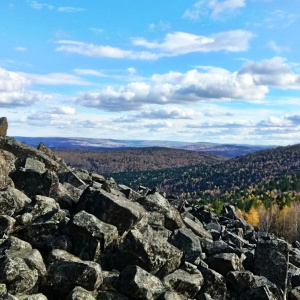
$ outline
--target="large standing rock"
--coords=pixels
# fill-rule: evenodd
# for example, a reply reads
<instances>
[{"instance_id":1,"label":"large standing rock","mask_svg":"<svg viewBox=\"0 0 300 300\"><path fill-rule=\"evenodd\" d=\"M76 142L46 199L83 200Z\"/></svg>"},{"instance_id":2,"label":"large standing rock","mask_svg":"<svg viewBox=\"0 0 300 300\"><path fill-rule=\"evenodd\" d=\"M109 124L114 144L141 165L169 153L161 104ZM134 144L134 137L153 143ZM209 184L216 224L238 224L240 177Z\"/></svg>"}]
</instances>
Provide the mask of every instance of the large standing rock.
<instances>
[{"instance_id":1,"label":"large standing rock","mask_svg":"<svg viewBox=\"0 0 300 300\"><path fill-rule=\"evenodd\" d=\"M137 266L133 265L129 265L121 272L119 277L115 284L116 288L123 293L135 299L140 299L151 300L155 299L164 291L164 287L161 281L156 277Z\"/></svg>"},{"instance_id":2,"label":"large standing rock","mask_svg":"<svg viewBox=\"0 0 300 300\"><path fill-rule=\"evenodd\" d=\"M176 269L181 264L182 252L178 249L169 243L158 233L153 230L148 226L140 230L131 230L127 236L123 243L121 243L113 261L115 269L123 269L127 264L137 265L145 270L162 278Z\"/></svg>"},{"instance_id":3,"label":"large standing rock","mask_svg":"<svg viewBox=\"0 0 300 300\"><path fill-rule=\"evenodd\" d=\"M119 233L122 234L127 231L134 227L142 218L146 216L146 212L144 208L140 205L136 203L132 202L128 200L124 197L119 197L109 193L102 189L95 189L89 186L84 192L81 197L77 207L76 211L84 210L89 213L92 214L102 221L106 223L111 224L117 227Z\"/></svg>"},{"instance_id":4,"label":"large standing rock","mask_svg":"<svg viewBox=\"0 0 300 300\"><path fill-rule=\"evenodd\" d=\"M2 154L0 152L0 189L3 189L9 186L13 186L13 184L11 178L7 175L9 175L9 170L10 172L9 166Z\"/></svg>"},{"instance_id":5,"label":"large standing rock","mask_svg":"<svg viewBox=\"0 0 300 300\"><path fill-rule=\"evenodd\" d=\"M287 277L289 258L289 252L288 245L285 241L278 239L273 240L259 240L256 246L254 266L254 274L266 277L268 279L279 287L282 291L286 291Z\"/></svg>"},{"instance_id":6,"label":"large standing rock","mask_svg":"<svg viewBox=\"0 0 300 300\"><path fill-rule=\"evenodd\" d=\"M5 117L1 117L0 120L0 136L6 136L7 134L8 125L7 118Z\"/></svg>"},{"instance_id":7,"label":"large standing rock","mask_svg":"<svg viewBox=\"0 0 300 300\"><path fill-rule=\"evenodd\" d=\"M164 216L165 220L164 223L164 227L170 230L174 230L183 227L183 222L179 213L168 201L167 199L166 199L161 195L157 192L154 193L141 198L137 199L137 202L141 204L147 211L160 213Z\"/></svg>"}]
</instances>

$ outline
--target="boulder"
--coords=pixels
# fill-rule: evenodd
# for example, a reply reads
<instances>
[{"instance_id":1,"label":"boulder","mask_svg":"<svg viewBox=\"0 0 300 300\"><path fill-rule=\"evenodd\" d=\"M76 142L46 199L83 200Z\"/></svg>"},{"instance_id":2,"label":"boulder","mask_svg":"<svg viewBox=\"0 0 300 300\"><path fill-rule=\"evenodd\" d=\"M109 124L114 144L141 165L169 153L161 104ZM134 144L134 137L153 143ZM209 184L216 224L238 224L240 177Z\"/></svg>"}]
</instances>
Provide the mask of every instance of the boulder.
<instances>
[{"instance_id":1,"label":"boulder","mask_svg":"<svg viewBox=\"0 0 300 300\"><path fill-rule=\"evenodd\" d=\"M184 253L183 259L188 262L195 264L199 264L201 259L202 251L200 240L200 238L193 233L192 230L186 228L183 228L175 230L168 240L169 242L170 243L179 249Z\"/></svg>"},{"instance_id":2,"label":"boulder","mask_svg":"<svg viewBox=\"0 0 300 300\"><path fill-rule=\"evenodd\" d=\"M300 287L297 287L295 288L288 293L288 300L300 300Z\"/></svg>"},{"instance_id":3,"label":"boulder","mask_svg":"<svg viewBox=\"0 0 300 300\"><path fill-rule=\"evenodd\" d=\"M111 194L102 189L95 189L89 186L84 192L81 197L77 206L76 211L84 210L89 213L92 214L102 221L109 224L116 226L120 235L134 227L139 222L146 216L146 212L144 208L137 203L132 202L128 200L124 197L118 197Z\"/></svg>"},{"instance_id":4,"label":"boulder","mask_svg":"<svg viewBox=\"0 0 300 300\"><path fill-rule=\"evenodd\" d=\"M174 291L180 294L193 299L200 290L202 285L203 285L204 281L203 277L200 271L191 274L184 270L180 269L179 269L166 276L163 280L164 285Z\"/></svg>"},{"instance_id":5,"label":"boulder","mask_svg":"<svg viewBox=\"0 0 300 300\"><path fill-rule=\"evenodd\" d=\"M5 235L9 235L13 232L15 223L16 222L15 219L9 216L5 215L0 215L0 238L1 238Z\"/></svg>"},{"instance_id":6,"label":"boulder","mask_svg":"<svg viewBox=\"0 0 300 300\"><path fill-rule=\"evenodd\" d=\"M112 225L103 222L94 216L84 211L81 211L75 215L72 221L69 226L69 235L71 239L73 247L72 248L72 253L85 260L96 260L100 257L100 252L105 252L112 243L116 243L118 239L118 231L116 227Z\"/></svg>"},{"instance_id":7,"label":"boulder","mask_svg":"<svg viewBox=\"0 0 300 300\"><path fill-rule=\"evenodd\" d=\"M120 274L118 279L115 284L116 289L130 297L137 299L142 299L151 300L155 299L164 291L164 287L162 283L158 278L139 267L135 265L129 265L124 268Z\"/></svg>"},{"instance_id":8,"label":"boulder","mask_svg":"<svg viewBox=\"0 0 300 300\"><path fill-rule=\"evenodd\" d=\"M0 149L5 150L12 153L13 154L21 160L30 157L42 162L45 164L46 169L50 170L57 171L60 167L58 163L49 157L49 156L33 147L15 140L15 139L8 137L1 137L0 135Z\"/></svg>"},{"instance_id":9,"label":"boulder","mask_svg":"<svg viewBox=\"0 0 300 300\"><path fill-rule=\"evenodd\" d=\"M142 197L136 200L139 203L148 211L153 212L157 212L163 215L165 219L164 222L164 227L170 230L174 230L180 228L184 226L183 222L179 213L168 201L168 200L161 195L157 192L153 193L155 194L151 194L144 197Z\"/></svg>"},{"instance_id":10,"label":"boulder","mask_svg":"<svg viewBox=\"0 0 300 300\"><path fill-rule=\"evenodd\" d=\"M88 261L83 261L76 257L62 250L53 250L51 254L50 262L48 270L48 276L50 291L47 293L52 293L63 299L77 286L80 286L89 291L95 290L101 285L103 280L102 271L100 265L94 262Z\"/></svg>"},{"instance_id":11,"label":"boulder","mask_svg":"<svg viewBox=\"0 0 300 300\"><path fill-rule=\"evenodd\" d=\"M186 214L182 216L183 221L187 228L191 229L193 232L195 234L200 237L205 238L211 239L212 241L212 234L204 228L201 222L192 216Z\"/></svg>"},{"instance_id":12,"label":"boulder","mask_svg":"<svg viewBox=\"0 0 300 300\"><path fill-rule=\"evenodd\" d=\"M0 136L6 136L7 134L8 125L7 118L5 117L1 117L0 120Z\"/></svg>"},{"instance_id":13,"label":"boulder","mask_svg":"<svg viewBox=\"0 0 300 300\"><path fill-rule=\"evenodd\" d=\"M96 300L96 299L90 292L83 288L79 286L76 286L69 294L67 298L67 300Z\"/></svg>"},{"instance_id":14,"label":"boulder","mask_svg":"<svg viewBox=\"0 0 300 300\"><path fill-rule=\"evenodd\" d=\"M14 216L22 211L25 207L27 204L31 203L31 199L27 197L24 193L14 188L10 187L5 190L1 191L0 192L0 208L1 214L4 214L10 216Z\"/></svg>"},{"instance_id":15,"label":"boulder","mask_svg":"<svg viewBox=\"0 0 300 300\"><path fill-rule=\"evenodd\" d=\"M204 279L204 283L201 290L201 293L205 294L206 293L211 296L212 299L217 300L225 300L226 298L227 288L225 279L222 275L215 271L211 269L203 267L202 266L200 270L202 274Z\"/></svg>"},{"instance_id":16,"label":"boulder","mask_svg":"<svg viewBox=\"0 0 300 300\"><path fill-rule=\"evenodd\" d=\"M207 264L208 264L210 268L218 272L224 276L226 276L228 272L233 271L241 271L244 269L242 263L240 259L236 254L232 253L221 253L209 257L207 260Z\"/></svg>"},{"instance_id":17,"label":"boulder","mask_svg":"<svg viewBox=\"0 0 300 300\"><path fill-rule=\"evenodd\" d=\"M38 294L26 295L22 296L18 295L18 299L21 300L47 300L47 297L44 295L40 293Z\"/></svg>"},{"instance_id":18,"label":"boulder","mask_svg":"<svg viewBox=\"0 0 300 300\"><path fill-rule=\"evenodd\" d=\"M287 278L288 267L289 257L289 251L288 244L284 241L279 239L267 240L260 239L257 244L256 247L254 265L254 274L266 277L268 279L275 284L284 291L286 290Z\"/></svg>"},{"instance_id":19,"label":"boulder","mask_svg":"<svg viewBox=\"0 0 300 300\"><path fill-rule=\"evenodd\" d=\"M128 234L123 242L119 246L117 252L113 258L114 268L121 270L129 264L139 266L148 272L156 275L160 278L162 278L173 271L178 268L181 262L182 254L180 250L169 243L158 233L153 230L149 225L139 230L131 230Z\"/></svg>"},{"instance_id":20,"label":"boulder","mask_svg":"<svg viewBox=\"0 0 300 300\"><path fill-rule=\"evenodd\" d=\"M9 176L10 169L8 164L7 162L1 153L0 154L0 189L2 189L6 188L10 186L13 186L13 183L10 177Z\"/></svg>"}]
</instances>

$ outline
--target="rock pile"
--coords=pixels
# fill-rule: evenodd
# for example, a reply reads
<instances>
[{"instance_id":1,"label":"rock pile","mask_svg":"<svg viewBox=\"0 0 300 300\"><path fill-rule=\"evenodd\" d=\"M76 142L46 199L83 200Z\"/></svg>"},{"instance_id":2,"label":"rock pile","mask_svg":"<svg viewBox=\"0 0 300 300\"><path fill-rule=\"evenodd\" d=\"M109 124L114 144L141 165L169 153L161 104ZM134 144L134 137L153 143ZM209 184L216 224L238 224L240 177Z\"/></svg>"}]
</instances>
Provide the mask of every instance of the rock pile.
<instances>
[{"instance_id":1,"label":"rock pile","mask_svg":"<svg viewBox=\"0 0 300 300\"><path fill-rule=\"evenodd\" d=\"M112 179L105 180L102 176L71 168L58 158L43 144L37 149L3 136L0 140L0 299L41 300L78 299L97 300L154 299L161 300L207 300L300 299L300 248L297 243L294 248L283 240L259 231L237 216L233 206L225 206L221 215L217 216L206 206L193 206L174 198L168 200L156 191L145 188L135 191L126 186L118 184Z\"/></svg>"}]
</instances>

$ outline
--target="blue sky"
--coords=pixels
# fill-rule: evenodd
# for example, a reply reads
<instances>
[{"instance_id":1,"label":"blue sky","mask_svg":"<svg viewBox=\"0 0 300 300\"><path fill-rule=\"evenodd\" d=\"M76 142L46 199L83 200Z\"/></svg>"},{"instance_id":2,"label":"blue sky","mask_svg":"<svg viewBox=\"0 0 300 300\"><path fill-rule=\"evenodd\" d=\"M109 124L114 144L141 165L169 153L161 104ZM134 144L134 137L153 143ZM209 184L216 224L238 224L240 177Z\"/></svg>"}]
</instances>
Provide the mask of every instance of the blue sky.
<instances>
[{"instance_id":1,"label":"blue sky","mask_svg":"<svg viewBox=\"0 0 300 300\"><path fill-rule=\"evenodd\" d=\"M9 136L48 136L126 139L171 140L198 142L283 145L300 143L300 0L281 1L277 0L166 0L162 1L152 0L117 0L103 1L53 0L37 1L1 0L0 5L0 116L6 116L9 121Z\"/></svg>"}]
</instances>

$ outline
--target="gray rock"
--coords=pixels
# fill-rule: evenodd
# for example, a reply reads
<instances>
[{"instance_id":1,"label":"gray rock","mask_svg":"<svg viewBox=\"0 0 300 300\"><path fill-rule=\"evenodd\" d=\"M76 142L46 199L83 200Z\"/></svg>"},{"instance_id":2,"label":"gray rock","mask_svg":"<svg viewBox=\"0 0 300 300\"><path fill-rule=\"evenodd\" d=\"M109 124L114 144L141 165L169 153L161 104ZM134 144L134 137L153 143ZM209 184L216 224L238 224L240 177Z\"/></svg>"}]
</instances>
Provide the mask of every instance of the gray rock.
<instances>
[{"instance_id":1,"label":"gray rock","mask_svg":"<svg viewBox=\"0 0 300 300\"><path fill-rule=\"evenodd\" d=\"M32 158L28 157L29 158L26 158L21 167L22 167L26 170L31 170L42 174L43 173L46 171L44 163Z\"/></svg>"},{"instance_id":2,"label":"gray rock","mask_svg":"<svg viewBox=\"0 0 300 300\"><path fill-rule=\"evenodd\" d=\"M89 291L92 291L96 289L102 284L103 280L102 271L100 265L94 262L88 261L83 261L76 257L62 250L55 250L51 252L50 263L48 270L48 279L50 283L51 290L53 290L54 294L60 297L66 297L76 286L80 286L84 288Z\"/></svg>"},{"instance_id":3,"label":"gray rock","mask_svg":"<svg viewBox=\"0 0 300 300\"><path fill-rule=\"evenodd\" d=\"M207 263L211 269L215 270L216 271L224 276L226 276L228 272L233 271L240 271L244 270L242 263L240 259L236 254L232 253L220 253L222 254L218 254L211 256L207 259Z\"/></svg>"},{"instance_id":4,"label":"gray rock","mask_svg":"<svg viewBox=\"0 0 300 300\"><path fill-rule=\"evenodd\" d=\"M38 294L34 294L30 295L20 296L18 294L18 299L21 300L47 300L47 297L44 295L40 293Z\"/></svg>"},{"instance_id":5,"label":"gray rock","mask_svg":"<svg viewBox=\"0 0 300 300\"><path fill-rule=\"evenodd\" d=\"M116 227L112 225L105 223L101 221L93 215L90 214L84 211L81 211L74 216L72 223L79 228L83 229L93 237L96 239L100 240L102 250L104 251L108 246L117 241L118 237L118 231Z\"/></svg>"},{"instance_id":6,"label":"gray rock","mask_svg":"<svg viewBox=\"0 0 300 300\"><path fill-rule=\"evenodd\" d=\"M209 294L214 300L225 300L226 298L227 288L225 280L223 276L217 272L211 269L202 267L201 270L200 270L203 276L204 280L204 284L202 287L201 292Z\"/></svg>"},{"instance_id":7,"label":"gray rock","mask_svg":"<svg viewBox=\"0 0 300 300\"><path fill-rule=\"evenodd\" d=\"M161 195L157 192L153 193L155 194L151 194L144 197L142 197L136 200L139 203L148 211L161 213L165 218L164 226L168 229L170 230L174 230L180 228L184 226L183 222L179 213L168 201L168 200Z\"/></svg>"},{"instance_id":8,"label":"gray rock","mask_svg":"<svg viewBox=\"0 0 300 300\"><path fill-rule=\"evenodd\" d=\"M212 241L212 236L210 232L205 229L204 228L200 221L194 220L187 216L183 216L183 221L186 226L193 231L193 233L200 237L205 238L211 239Z\"/></svg>"},{"instance_id":9,"label":"gray rock","mask_svg":"<svg viewBox=\"0 0 300 300\"><path fill-rule=\"evenodd\" d=\"M5 215L0 215L0 238L4 236L5 235L10 235L13 231L14 229L15 219L9 216Z\"/></svg>"},{"instance_id":10,"label":"gray rock","mask_svg":"<svg viewBox=\"0 0 300 300\"><path fill-rule=\"evenodd\" d=\"M85 289L81 287L77 286L70 292L67 298L67 300L96 300L96 299L90 292Z\"/></svg>"},{"instance_id":11,"label":"gray rock","mask_svg":"<svg viewBox=\"0 0 300 300\"><path fill-rule=\"evenodd\" d=\"M275 283L278 287L284 291L286 290L289 253L288 245L285 241L278 239L274 240L260 240L256 246L254 266L254 274L257 275L263 276L270 280L271 282Z\"/></svg>"},{"instance_id":12,"label":"gray rock","mask_svg":"<svg viewBox=\"0 0 300 300\"><path fill-rule=\"evenodd\" d=\"M202 285L203 285L204 281L202 274L199 272L192 274L189 273L181 269L179 269L166 276L163 280L164 285L168 287L172 290L187 297L194 298L196 295L200 290Z\"/></svg>"},{"instance_id":13,"label":"gray rock","mask_svg":"<svg viewBox=\"0 0 300 300\"><path fill-rule=\"evenodd\" d=\"M181 264L182 253L180 250L169 243L159 234L152 230L150 226L147 226L140 231L138 230L131 230L126 237L123 243L120 244L117 252L113 259L115 269L122 269L128 265L128 264L137 265L145 270L162 278L176 269Z\"/></svg>"},{"instance_id":14,"label":"gray rock","mask_svg":"<svg viewBox=\"0 0 300 300\"><path fill-rule=\"evenodd\" d=\"M97 297L97 300L128 300L133 298L128 298L128 297L116 291L100 291Z\"/></svg>"},{"instance_id":15,"label":"gray rock","mask_svg":"<svg viewBox=\"0 0 300 300\"><path fill-rule=\"evenodd\" d=\"M17 141L12 138L8 137L1 137L0 135L0 149L6 150L6 151L10 152L20 159L24 159L28 157L30 157L38 160L44 163L46 167L46 169L51 170L57 171L59 168L59 164L52 159L50 158L44 153L31 146L29 146L24 143Z\"/></svg>"},{"instance_id":16,"label":"gray rock","mask_svg":"<svg viewBox=\"0 0 300 300\"><path fill-rule=\"evenodd\" d=\"M297 287L295 288L288 293L288 300L300 300L300 287Z\"/></svg>"},{"instance_id":17,"label":"gray rock","mask_svg":"<svg viewBox=\"0 0 300 300\"><path fill-rule=\"evenodd\" d=\"M41 174L41 173L31 169L18 168L17 170L10 174L10 175L14 182L16 188L24 192L28 197L32 198L36 195L41 195L49 197L55 196L57 193L59 183L58 178L55 172L51 171L47 171Z\"/></svg>"},{"instance_id":18,"label":"gray rock","mask_svg":"<svg viewBox=\"0 0 300 300\"><path fill-rule=\"evenodd\" d=\"M198 265L200 262L202 251L200 240L200 238L193 233L192 230L186 228L182 228L174 231L168 241L173 245L182 251L183 251L184 255L183 259L188 262Z\"/></svg>"},{"instance_id":19,"label":"gray rock","mask_svg":"<svg viewBox=\"0 0 300 300\"><path fill-rule=\"evenodd\" d=\"M26 196L25 194L18 190L10 187L3 191L0 191L0 208L1 214L4 214L9 216L13 216L20 212L24 209L24 207L30 203L31 203L31 199Z\"/></svg>"},{"instance_id":20,"label":"gray rock","mask_svg":"<svg viewBox=\"0 0 300 300\"><path fill-rule=\"evenodd\" d=\"M182 295L175 292L165 292L156 299L158 300L188 300L188 298Z\"/></svg>"},{"instance_id":21,"label":"gray rock","mask_svg":"<svg viewBox=\"0 0 300 300\"><path fill-rule=\"evenodd\" d=\"M7 118L5 117L1 117L0 120L0 136L6 136L7 134L8 125Z\"/></svg>"},{"instance_id":22,"label":"gray rock","mask_svg":"<svg viewBox=\"0 0 300 300\"><path fill-rule=\"evenodd\" d=\"M55 196L56 201L57 201L62 209L65 209L72 210L73 208L78 202L83 192L84 191L78 188L77 188L70 184L66 182L62 184L60 182L57 189L57 193Z\"/></svg>"},{"instance_id":23,"label":"gray rock","mask_svg":"<svg viewBox=\"0 0 300 300\"><path fill-rule=\"evenodd\" d=\"M140 222L142 218L146 216L146 212L144 208L138 204L130 201L123 197L118 197L111 194L102 189L87 188L82 195L78 204L76 211L84 210L89 213L92 214L102 221L109 224L116 226L120 235L121 235L132 228Z\"/></svg>"},{"instance_id":24,"label":"gray rock","mask_svg":"<svg viewBox=\"0 0 300 300\"><path fill-rule=\"evenodd\" d=\"M164 291L164 287L161 281L156 277L137 266L133 265L129 265L124 269L122 271L118 279L115 284L115 287L121 292L135 299L144 299L151 300L155 299Z\"/></svg>"},{"instance_id":25,"label":"gray rock","mask_svg":"<svg viewBox=\"0 0 300 300\"><path fill-rule=\"evenodd\" d=\"M13 186L13 183L10 177L9 178L9 173L10 171L9 166L2 154L0 152L0 189L2 189L6 188L10 186Z\"/></svg>"}]
</instances>

